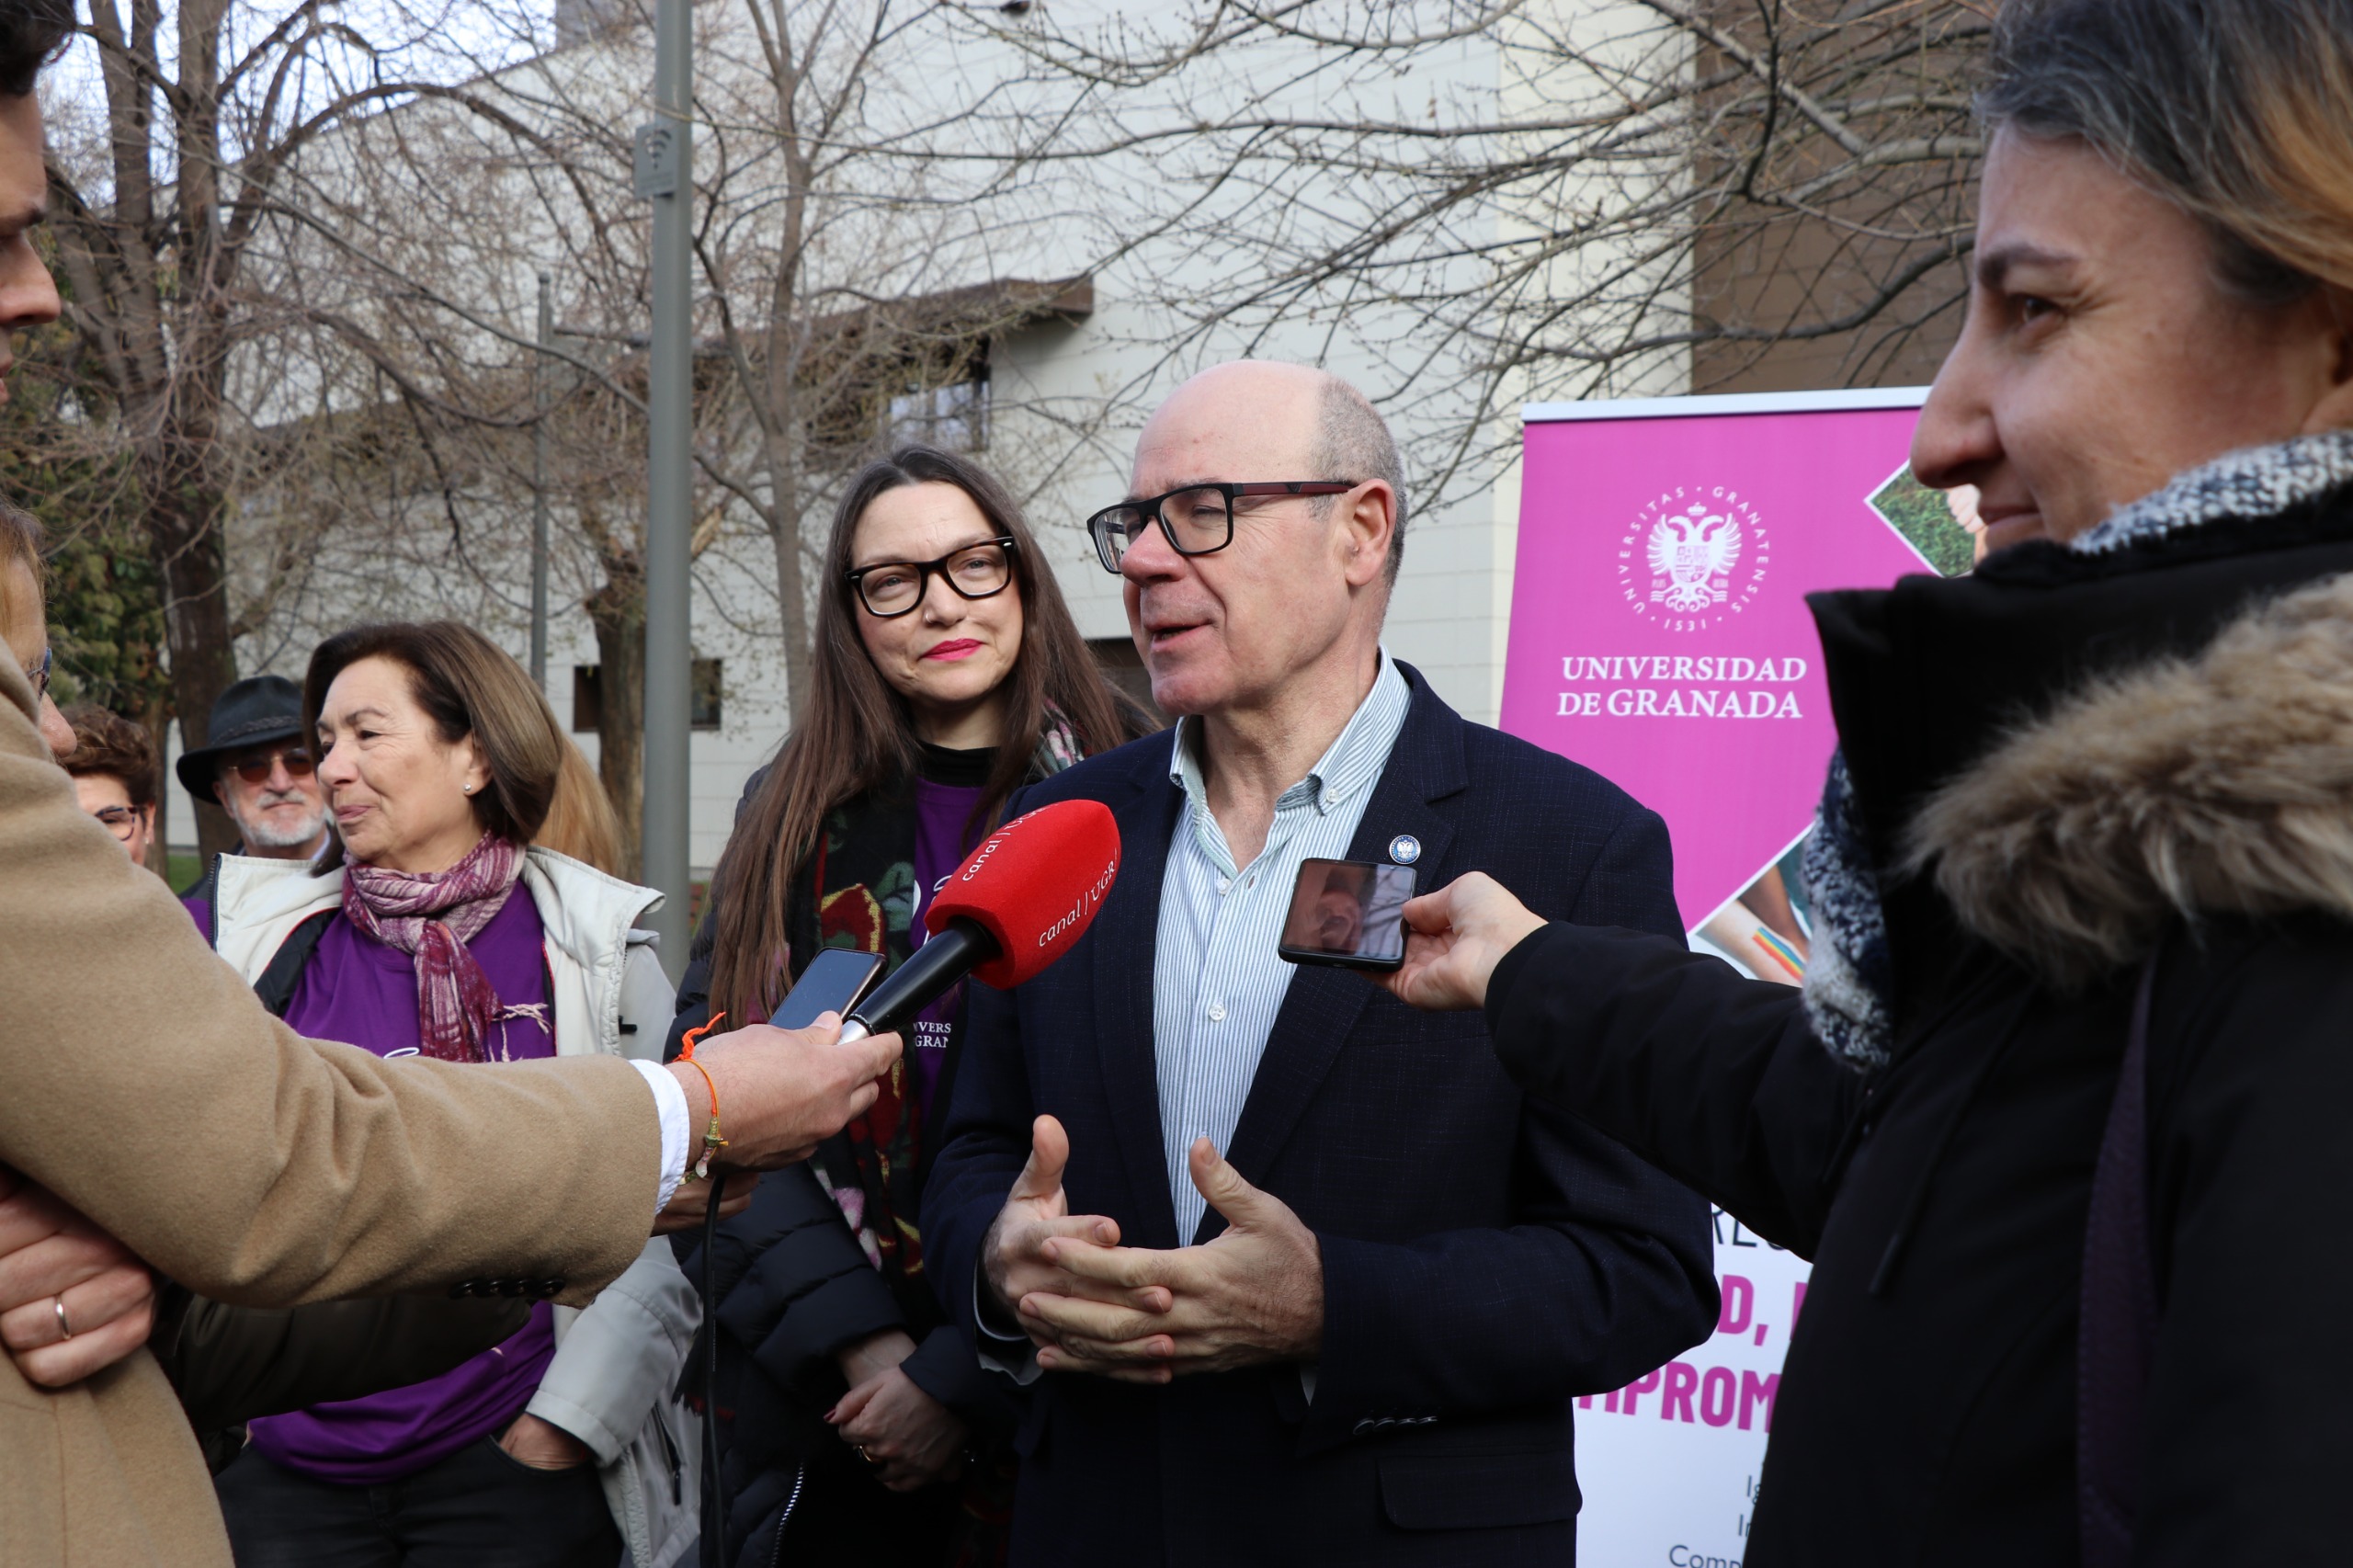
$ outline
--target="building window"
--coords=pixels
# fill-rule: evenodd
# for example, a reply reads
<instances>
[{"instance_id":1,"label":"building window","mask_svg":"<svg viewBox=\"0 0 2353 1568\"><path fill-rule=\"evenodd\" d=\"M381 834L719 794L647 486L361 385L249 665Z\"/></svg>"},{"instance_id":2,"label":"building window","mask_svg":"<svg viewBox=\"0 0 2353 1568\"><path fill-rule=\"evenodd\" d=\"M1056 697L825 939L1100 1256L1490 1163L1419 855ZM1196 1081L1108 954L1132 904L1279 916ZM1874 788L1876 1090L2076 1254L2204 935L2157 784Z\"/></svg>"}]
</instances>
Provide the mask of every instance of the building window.
<instances>
[{"instance_id":1,"label":"building window","mask_svg":"<svg viewBox=\"0 0 2353 1568\"><path fill-rule=\"evenodd\" d=\"M689 716L690 730L717 731L723 726L723 696L722 660L713 658L692 661ZM601 665L574 665L572 730L574 733L594 733L602 728Z\"/></svg>"},{"instance_id":2,"label":"building window","mask_svg":"<svg viewBox=\"0 0 2353 1568\"><path fill-rule=\"evenodd\" d=\"M689 721L691 729L699 731L717 731L722 727L722 660L714 659L694 659L691 668Z\"/></svg>"},{"instance_id":3,"label":"building window","mask_svg":"<svg viewBox=\"0 0 2353 1568\"><path fill-rule=\"evenodd\" d=\"M977 452L985 449L989 385L984 361L971 379L933 386L916 386L893 395L888 402L883 431L886 445L894 448L915 442L954 452Z\"/></svg>"},{"instance_id":4,"label":"building window","mask_svg":"<svg viewBox=\"0 0 2353 1568\"><path fill-rule=\"evenodd\" d=\"M979 336L914 344L898 349L869 341L843 344L837 364L818 357L809 382L816 400L808 426L813 446L837 459L850 460L915 442L955 452L980 452L987 448L991 382L988 339Z\"/></svg>"},{"instance_id":5,"label":"building window","mask_svg":"<svg viewBox=\"0 0 2353 1568\"><path fill-rule=\"evenodd\" d=\"M572 731L576 733L598 732L602 725L602 710L600 665L575 665L574 668Z\"/></svg>"}]
</instances>

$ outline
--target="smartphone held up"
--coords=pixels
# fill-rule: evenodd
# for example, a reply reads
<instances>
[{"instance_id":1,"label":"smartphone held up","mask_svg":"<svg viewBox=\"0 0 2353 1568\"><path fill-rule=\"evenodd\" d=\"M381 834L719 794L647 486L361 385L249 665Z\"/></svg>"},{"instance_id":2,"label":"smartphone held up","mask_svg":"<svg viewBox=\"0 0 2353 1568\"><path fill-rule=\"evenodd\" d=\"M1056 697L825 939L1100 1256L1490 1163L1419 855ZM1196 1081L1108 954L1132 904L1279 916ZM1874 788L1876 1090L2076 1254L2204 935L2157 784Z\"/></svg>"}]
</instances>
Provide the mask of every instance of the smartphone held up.
<instances>
[{"instance_id":1,"label":"smartphone held up","mask_svg":"<svg viewBox=\"0 0 2353 1568\"><path fill-rule=\"evenodd\" d=\"M1415 894L1417 876L1412 867L1367 861L1310 858L1302 862L1278 948L1278 956L1293 963L1351 968L1381 972L1395 971L1404 961L1405 939L1402 908Z\"/></svg>"},{"instance_id":2,"label":"smartphone held up","mask_svg":"<svg viewBox=\"0 0 2353 1568\"><path fill-rule=\"evenodd\" d=\"M769 1021L780 1028L803 1028L813 1025L827 1011L847 1017L881 975L885 960L881 954L842 949L824 949L815 954Z\"/></svg>"}]
</instances>

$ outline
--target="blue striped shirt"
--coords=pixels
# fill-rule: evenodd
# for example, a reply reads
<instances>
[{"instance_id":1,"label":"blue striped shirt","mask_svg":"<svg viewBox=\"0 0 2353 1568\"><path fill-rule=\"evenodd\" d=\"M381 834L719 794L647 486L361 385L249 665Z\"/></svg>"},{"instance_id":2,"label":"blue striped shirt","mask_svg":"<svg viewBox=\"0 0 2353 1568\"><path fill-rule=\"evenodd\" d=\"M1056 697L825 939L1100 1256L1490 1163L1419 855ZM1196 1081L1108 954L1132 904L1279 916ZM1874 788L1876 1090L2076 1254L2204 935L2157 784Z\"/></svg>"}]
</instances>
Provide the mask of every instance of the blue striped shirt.
<instances>
[{"instance_id":1,"label":"blue striped shirt","mask_svg":"<svg viewBox=\"0 0 2353 1568\"><path fill-rule=\"evenodd\" d=\"M1411 690L1384 648L1375 683L1342 733L1305 778L1279 796L1264 846L1250 865L1238 869L1210 804L1199 759L1199 724L1195 718L1179 720L1169 778L1183 790L1187 802L1169 849L1158 915L1154 971L1155 1059L1165 1158L1180 1241L1189 1244L1207 1208L1190 1178L1187 1155L1195 1138L1207 1135L1222 1154L1230 1143L1295 967L1276 955L1300 863L1310 858L1344 858L1406 718Z\"/></svg>"}]
</instances>

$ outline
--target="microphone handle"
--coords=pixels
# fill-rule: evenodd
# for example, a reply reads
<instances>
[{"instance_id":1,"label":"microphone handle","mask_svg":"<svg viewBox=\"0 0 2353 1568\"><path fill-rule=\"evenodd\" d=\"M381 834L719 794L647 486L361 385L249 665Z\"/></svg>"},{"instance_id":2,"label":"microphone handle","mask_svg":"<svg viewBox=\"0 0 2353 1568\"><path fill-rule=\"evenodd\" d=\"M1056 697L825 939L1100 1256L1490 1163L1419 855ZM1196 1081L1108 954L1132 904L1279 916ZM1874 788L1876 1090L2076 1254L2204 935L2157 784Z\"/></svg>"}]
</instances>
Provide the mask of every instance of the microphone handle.
<instances>
[{"instance_id":1,"label":"microphone handle","mask_svg":"<svg viewBox=\"0 0 2353 1568\"><path fill-rule=\"evenodd\" d=\"M960 916L952 918L852 1010L846 1020L842 1039L851 1040L889 1033L903 1033L917 1013L937 1000L974 968L995 957L1000 949L995 937L977 922Z\"/></svg>"}]
</instances>

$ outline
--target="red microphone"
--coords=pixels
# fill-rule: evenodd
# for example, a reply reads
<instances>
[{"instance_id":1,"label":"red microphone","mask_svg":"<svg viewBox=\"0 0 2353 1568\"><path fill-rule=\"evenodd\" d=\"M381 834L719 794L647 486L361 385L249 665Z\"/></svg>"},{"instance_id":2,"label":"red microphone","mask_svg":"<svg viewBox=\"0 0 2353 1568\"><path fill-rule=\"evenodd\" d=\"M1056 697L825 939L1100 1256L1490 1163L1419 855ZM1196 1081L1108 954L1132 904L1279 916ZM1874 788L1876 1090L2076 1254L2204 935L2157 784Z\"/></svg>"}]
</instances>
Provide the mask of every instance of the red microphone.
<instances>
[{"instance_id":1,"label":"red microphone","mask_svg":"<svg viewBox=\"0 0 2353 1568\"><path fill-rule=\"evenodd\" d=\"M924 916L929 939L847 1015L845 1040L902 1031L913 1017L968 973L997 989L1010 988L1034 977L1071 949L1085 934L1117 879L1120 841L1113 813L1099 801L1074 799L1040 808L1006 824L983 841L945 884Z\"/></svg>"}]
</instances>

